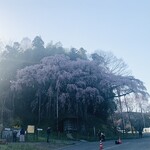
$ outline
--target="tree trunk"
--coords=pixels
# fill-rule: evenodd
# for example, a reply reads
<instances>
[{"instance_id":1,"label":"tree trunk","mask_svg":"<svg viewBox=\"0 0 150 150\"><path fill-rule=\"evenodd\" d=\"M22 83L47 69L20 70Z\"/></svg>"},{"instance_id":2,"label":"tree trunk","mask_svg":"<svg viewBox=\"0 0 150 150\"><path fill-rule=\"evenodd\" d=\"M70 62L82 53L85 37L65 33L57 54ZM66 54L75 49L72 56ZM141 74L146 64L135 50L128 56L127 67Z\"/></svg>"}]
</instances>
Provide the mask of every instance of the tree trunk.
<instances>
[{"instance_id":1,"label":"tree trunk","mask_svg":"<svg viewBox=\"0 0 150 150\"><path fill-rule=\"evenodd\" d=\"M119 95L120 95L120 90L117 90L118 97L119 103L121 114L122 122L123 134L124 134L125 125L124 118L122 110L124 110L122 108L122 104L121 99Z\"/></svg>"},{"instance_id":2,"label":"tree trunk","mask_svg":"<svg viewBox=\"0 0 150 150\"><path fill-rule=\"evenodd\" d=\"M38 125L40 125L41 119L41 93L39 89L38 94L38 100L39 104L38 111Z\"/></svg>"},{"instance_id":3,"label":"tree trunk","mask_svg":"<svg viewBox=\"0 0 150 150\"><path fill-rule=\"evenodd\" d=\"M127 109L128 119L129 117L130 126L131 128L130 129L132 132L133 135L133 128L131 119L128 106L127 101L125 95L124 97L125 105Z\"/></svg>"}]
</instances>

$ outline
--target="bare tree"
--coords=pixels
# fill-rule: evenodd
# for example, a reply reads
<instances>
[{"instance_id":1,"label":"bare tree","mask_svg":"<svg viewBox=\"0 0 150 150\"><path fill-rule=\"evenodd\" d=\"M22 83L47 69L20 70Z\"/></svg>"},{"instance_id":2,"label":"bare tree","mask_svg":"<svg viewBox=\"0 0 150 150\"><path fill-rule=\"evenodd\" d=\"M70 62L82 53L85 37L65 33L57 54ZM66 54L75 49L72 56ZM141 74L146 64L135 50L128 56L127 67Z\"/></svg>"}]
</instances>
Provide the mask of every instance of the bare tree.
<instances>
[{"instance_id":1,"label":"bare tree","mask_svg":"<svg viewBox=\"0 0 150 150\"><path fill-rule=\"evenodd\" d=\"M99 58L102 58L98 60L102 60L101 61L103 60L103 64L108 72L111 73L115 74L116 75L130 75L131 73L132 72L128 69L128 65L124 62L124 60L120 58L117 58L112 52L108 52L100 50L97 50L95 54L94 52L95 56L97 53L97 59L99 55Z\"/></svg>"}]
</instances>

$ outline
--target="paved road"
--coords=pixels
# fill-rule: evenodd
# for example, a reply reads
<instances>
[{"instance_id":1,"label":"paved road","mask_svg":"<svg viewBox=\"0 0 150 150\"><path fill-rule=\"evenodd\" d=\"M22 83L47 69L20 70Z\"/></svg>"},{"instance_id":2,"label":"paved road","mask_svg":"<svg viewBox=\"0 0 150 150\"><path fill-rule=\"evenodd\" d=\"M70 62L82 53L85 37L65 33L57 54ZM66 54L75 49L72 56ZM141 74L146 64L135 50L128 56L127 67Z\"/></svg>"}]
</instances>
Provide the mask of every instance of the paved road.
<instances>
[{"instance_id":1,"label":"paved road","mask_svg":"<svg viewBox=\"0 0 150 150\"><path fill-rule=\"evenodd\" d=\"M103 142L104 150L150 150L150 138L144 138L140 139L136 139L128 140L124 140L123 139L122 144L116 145L115 146L114 141L109 141ZM99 150L99 142L80 142L80 143L60 149L61 150Z\"/></svg>"}]
</instances>

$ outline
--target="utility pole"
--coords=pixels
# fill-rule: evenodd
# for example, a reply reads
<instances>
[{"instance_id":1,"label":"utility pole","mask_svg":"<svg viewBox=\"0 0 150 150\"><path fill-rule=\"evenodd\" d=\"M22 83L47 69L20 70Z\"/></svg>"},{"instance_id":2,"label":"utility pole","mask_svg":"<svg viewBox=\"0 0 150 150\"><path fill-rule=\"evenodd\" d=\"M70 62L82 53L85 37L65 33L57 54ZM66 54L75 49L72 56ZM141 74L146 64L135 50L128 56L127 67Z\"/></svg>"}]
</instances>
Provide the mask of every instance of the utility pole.
<instances>
[{"instance_id":1,"label":"utility pole","mask_svg":"<svg viewBox=\"0 0 150 150\"><path fill-rule=\"evenodd\" d=\"M57 133L58 135L59 128L58 127L59 113L59 101L58 103L59 99L58 101L59 97L59 85L60 87L59 83L59 79L58 79L56 87L57 89L56 102L56 111L57 125Z\"/></svg>"}]
</instances>

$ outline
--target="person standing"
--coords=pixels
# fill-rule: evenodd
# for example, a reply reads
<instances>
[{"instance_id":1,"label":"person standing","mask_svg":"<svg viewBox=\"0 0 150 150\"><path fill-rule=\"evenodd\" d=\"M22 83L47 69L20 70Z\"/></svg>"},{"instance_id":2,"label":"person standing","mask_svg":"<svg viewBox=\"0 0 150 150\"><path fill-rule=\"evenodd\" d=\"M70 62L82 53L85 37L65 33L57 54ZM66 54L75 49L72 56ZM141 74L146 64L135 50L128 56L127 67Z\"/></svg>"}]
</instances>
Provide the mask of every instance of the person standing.
<instances>
[{"instance_id":1,"label":"person standing","mask_svg":"<svg viewBox=\"0 0 150 150\"><path fill-rule=\"evenodd\" d=\"M20 133L20 142L24 142L25 140L25 132L24 128L21 128Z\"/></svg>"},{"instance_id":2,"label":"person standing","mask_svg":"<svg viewBox=\"0 0 150 150\"><path fill-rule=\"evenodd\" d=\"M101 131L99 130L97 134L100 142L101 139Z\"/></svg>"},{"instance_id":3,"label":"person standing","mask_svg":"<svg viewBox=\"0 0 150 150\"><path fill-rule=\"evenodd\" d=\"M17 131L13 130L13 142L16 142L17 140Z\"/></svg>"},{"instance_id":4,"label":"person standing","mask_svg":"<svg viewBox=\"0 0 150 150\"><path fill-rule=\"evenodd\" d=\"M101 133L101 140L104 141L105 141L105 134L103 133Z\"/></svg>"},{"instance_id":5,"label":"person standing","mask_svg":"<svg viewBox=\"0 0 150 150\"><path fill-rule=\"evenodd\" d=\"M142 132L143 128L141 126L139 129L139 138L142 138Z\"/></svg>"},{"instance_id":6,"label":"person standing","mask_svg":"<svg viewBox=\"0 0 150 150\"><path fill-rule=\"evenodd\" d=\"M48 127L47 130L47 144L49 142L51 131L51 127Z\"/></svg>"},{"instance_id":7,"label":"person standing","mask_svg":"<svg viewBox=\"0 0 150 150\"><path fill-rule=\"evenodd\" d=\"M142 138L142 130L139 130L139 138Z\"/></svg>"}]
</instances>

